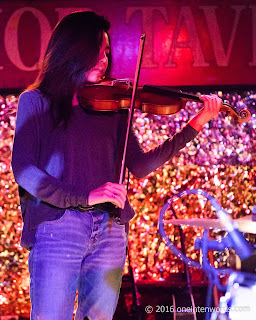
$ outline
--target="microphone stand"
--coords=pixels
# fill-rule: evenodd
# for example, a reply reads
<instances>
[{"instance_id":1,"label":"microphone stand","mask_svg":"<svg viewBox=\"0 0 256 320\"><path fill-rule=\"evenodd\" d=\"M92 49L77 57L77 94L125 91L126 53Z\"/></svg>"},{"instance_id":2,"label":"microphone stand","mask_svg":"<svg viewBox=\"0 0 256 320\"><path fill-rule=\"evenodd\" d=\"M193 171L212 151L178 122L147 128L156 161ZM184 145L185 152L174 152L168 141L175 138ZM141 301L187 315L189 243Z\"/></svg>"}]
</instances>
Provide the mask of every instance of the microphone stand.
<instances>
[{"instance_id":1,"label":"microphone stand","mask_svg":"<svg viewBox=\"0 0 256 320\"><path fill-rule=\"evenodd\" d=\"M137 287L135 280L134 273L131 263L130 252L128 247L127 245L128 263L129 263L128 266L130 277L132 284L132 291L133 301L131 306L130 315L130 319L135 320L142 320L142 312L143 310L141 304L140 305L139 295Z\"/></svg>"},{"instance_id":2,"label":"microphone stand","mask_svg":"<svg viewBox=\"0 0 256 320\"><path fill-rule=\"evenodd\" d=\"M192 291L191 281L189 271L188 265L184 262L184 266L186 277L186 281L188 292L189 293L193 309L193 314L194 320L197 320L197 318L195 310L195 303ZM181 226L177 226L179 227L180 240L181 244L181 249L183 254L186 255L185 243L184 234ZM170 207L173 215L176 220L177 218L177 216L175 211L173 207L173 203L171 203Z\"/></svg>"}]
</instances>

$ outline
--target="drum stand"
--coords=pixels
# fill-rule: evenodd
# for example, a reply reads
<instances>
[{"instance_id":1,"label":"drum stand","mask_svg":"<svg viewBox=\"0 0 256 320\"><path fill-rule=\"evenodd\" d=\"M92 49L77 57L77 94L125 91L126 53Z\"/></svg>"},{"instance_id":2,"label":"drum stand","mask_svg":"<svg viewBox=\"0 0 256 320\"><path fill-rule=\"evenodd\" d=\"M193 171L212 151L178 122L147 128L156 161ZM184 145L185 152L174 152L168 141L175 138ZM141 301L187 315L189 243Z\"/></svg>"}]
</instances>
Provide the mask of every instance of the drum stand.
<instances>
[{"instance_id":1,"label":"drum stand","mask_svg":"<svg viewBox=\"0 0 256 320\"><path fill-rule=\"evenodd\" d=\"M211 251L216 250L220 251L226 248L234 248L241 260L246 259L252 255L252 250L251 246L237 229L236 225L226 211L222 208L214 197L199 189L190 189L178 193L166 202L160 212L159 221L159 231L164 241L173 253L186 264L205 270L209 280L209 284L207 298L207 303L206 307L211 307L212 295L212 291L215 284L220 291L225 291L227 288L220 283L219 275L228 274L229 276L233 270L225 269L217 269L212 266L211 265L208 260L208 252ZM202 265L188 258L183 249L183 253L178 250L171 242L164 229L164 224L175 224L175 219L164 222L165 211L170 207L175 200L189 194L198 194L203 196L208 200L210 200L211 204L216 210L217 216L225 228L228 232L228 235L219 242L214 240L209 240L209 234L208 230L204 230L202 238L203 239L197 238L195 244L195 249L201 249L203 258L202 261ZM206 320L210 319L210 309L205 309L208 311L206 315ZM183 224L181 222L177 225Z\"/></svg>"}]
</instances>

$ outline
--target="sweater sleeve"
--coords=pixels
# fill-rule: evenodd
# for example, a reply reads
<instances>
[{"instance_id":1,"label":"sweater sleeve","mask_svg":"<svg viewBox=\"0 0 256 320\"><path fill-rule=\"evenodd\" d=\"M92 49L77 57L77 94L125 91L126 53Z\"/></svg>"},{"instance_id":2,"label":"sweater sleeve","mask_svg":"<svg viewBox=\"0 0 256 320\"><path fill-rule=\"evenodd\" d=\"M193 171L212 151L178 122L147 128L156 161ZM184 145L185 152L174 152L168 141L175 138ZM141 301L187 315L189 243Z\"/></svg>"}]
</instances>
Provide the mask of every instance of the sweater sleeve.
<instances>
[{"instance_id":1,"label":"sweater sleeve","mask_svg":"<svg viewBox=\"0 0 256 320\"><path fill-rule=\"evenodd\" d=\"M146 176L151 172L155 170L160 166L174 157L187 143L195 138L198 133L198 131L188 124L181 130L172 137L167 139L164 143L153 149L148 152L144 152L140 145L138 140L133 130L131 131L129 139L127 152L126 163L127 168L131 171L132 174L138 178L142 178Z\"/></svg>"},{"instance_id":2,"label":"sweater sleeve","mask_svg":"<svg viewBox=\"0 0 256 320\"><path fill-rule=\"evenodd\" d=\"M44 111L43 104L44 102L38 91L33 90L22 93L19 99L12 156L12 168L17 184L33 196L49 204L59 208L64 208L82 206L86 206L87 197L72 186L65 183L53 177L38 167L40 151L40 129L39 122L40 116Z\"/></svg>"}]
</instances>

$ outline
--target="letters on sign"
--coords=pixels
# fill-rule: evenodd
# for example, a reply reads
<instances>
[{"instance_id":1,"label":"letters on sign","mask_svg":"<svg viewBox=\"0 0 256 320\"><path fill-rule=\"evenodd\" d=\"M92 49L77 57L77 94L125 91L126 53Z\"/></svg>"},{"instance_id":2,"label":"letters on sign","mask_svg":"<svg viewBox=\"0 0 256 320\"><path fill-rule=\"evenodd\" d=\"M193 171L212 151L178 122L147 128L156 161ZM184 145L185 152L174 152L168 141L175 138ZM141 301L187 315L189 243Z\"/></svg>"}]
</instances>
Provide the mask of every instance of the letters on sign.
<instances>
[{"instance_id":1,"label":"letters on sign","mask_svg":"<svg viewBox=\"0 0 256 320\"><path fill-rule=\"evenodd\" d=\"M110 33L113 50L113 61L112 76L118 78L133 78L137 57L140 35L145 32L146 39L140 80L141 84L150 84L171 86L200 85L255 85L256 49L256 5L240 2L233 0L216 5L215 1L208 1L206 6L203 1L198 1L194 4L190 1L183 1L179 3L175 1L158 1L156 6L155 1L138 1L134 7L134 1L117 1L108 2L98 0L97 5L91 1L86 2L87 7L80 7L81 1L70 1L70 7L55 7L52 1L41 1L29 2L29 6L22 6L24 2L12 4L7 1L0 2L0 32L3 36L0 40L0 88L24 88L34 81L47 46L53 28L64 16L74 11L83 10L92 10L107 17L111 23Z\"/></svg>"}]
</instances>

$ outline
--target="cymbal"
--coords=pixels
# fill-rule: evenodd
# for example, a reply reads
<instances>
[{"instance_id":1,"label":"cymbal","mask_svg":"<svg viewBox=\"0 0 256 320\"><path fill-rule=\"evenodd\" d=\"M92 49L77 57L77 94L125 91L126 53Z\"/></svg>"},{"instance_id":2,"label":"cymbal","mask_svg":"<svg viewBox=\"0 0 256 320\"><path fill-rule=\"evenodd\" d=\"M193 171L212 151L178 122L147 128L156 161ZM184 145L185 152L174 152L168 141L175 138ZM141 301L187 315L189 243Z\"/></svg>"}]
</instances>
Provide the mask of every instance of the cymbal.
<instances>
[{"instance_id":1,"label":"cymbal","mask_svg":"<svg viewBox=\"0 0 256 320\"><path fill-rule=\"evenodd\" d=\"M225 228L222 223L220 219L214 219L200 218L198 219L173 219L164 221L164 224L181 225L185 225L195 227L201 227L205 229L214 229L225 230ZM256 222L252 220L252 215L248 215L248 216L233 220L238 226L238 228L241 232L248 233L256 234Z\"/></svg>"}]
</instances>

